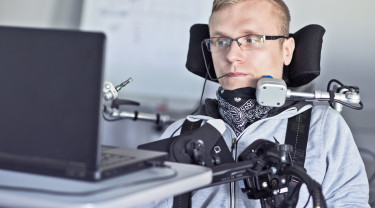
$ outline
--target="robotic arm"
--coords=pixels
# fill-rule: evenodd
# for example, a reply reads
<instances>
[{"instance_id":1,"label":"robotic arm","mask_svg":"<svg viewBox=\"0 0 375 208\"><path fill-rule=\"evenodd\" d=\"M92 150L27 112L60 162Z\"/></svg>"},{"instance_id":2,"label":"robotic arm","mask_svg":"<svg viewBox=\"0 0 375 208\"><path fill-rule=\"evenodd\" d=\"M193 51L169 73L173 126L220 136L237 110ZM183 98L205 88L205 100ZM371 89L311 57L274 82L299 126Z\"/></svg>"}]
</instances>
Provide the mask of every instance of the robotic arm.
<instances>
[{"instance_id":1,"label":"robotic arm","mask_svg":"<svg viewBox=\"0 0 375 208\"><path fill-rule=\"evenodd\" d=\"M356 110L360 110L363 108L363 104L360 99L359 88L354 86L346 86L340 82L334 79L330 81L327 87L327 93L316 89L314 93L303 92L299 92L293 91L287 88L285 81L281 79L277 79L267 76L261 79L260 79L257 85L256 95L257 101L260 105L275 107L280 107L284 104L286 100L292 100L296 101L300 100L313 101L322 101L329 102L332 107L339 112L341 112L343 105L352 108ZM339 87L335 86L335 91L330 90L331 84L335 82L339 84ZM357 106L351 105L356 104Z\"/></svg>"},{"instance_id":2,"label":"robotic arm","mask_svg":"<svg viewBox=\"0 0 375 208\"><path fill-rule=\"evenodd\" d=\"M170 124L177 120L168 115L155 114L151 113L147 113L135 111L133 112L120 110L118 109L120 105L140 105L140 103L129 100L118 99L118 91L119 91L128 84L134 80L132 78L128 78L127 80L116 86L114 86L111 82L107 81L104 82L103 91L103 96L106 101L112 101L111 108L104 106L103 117L108 121L112 121L121 119L128 118L136 120L154 121L158 125Z\"/></svg>"},{"instance_id":3,"label":"robotic arm","mask_svg":"<svg viewBox=\"0 0 375 208\"><path fill-rule=\"evenodd\" d=\"M271 76L267 76L259 80L256 91L256 98L258 103L264 106L279 107L283 106L286 100L292 100L297 101L301 100L310 101L328 102L333 108L339 112L341 112L344 106L357 110L363 109L363 104L360 99L359 88L354 86L346 86L340 82L334 79L330 81L327 87L327 93L316 89L314 93L304 92L298 92L288 89L284 80L272 78ZM104 82L103 93L104 99L107 101L112 101L111 108L104 107L104 113L114 119L105 119L109 121L127 118L138 120L154 121L158 124L171 124L178 119L165 115L139 112L119 111L118 109L119 105L129 104L132 105L139 105L139 103L132 101L118 99L118 91L134 80L130 78L115 87L111 82ZM336 82L340 86L334 86L335 91L330 90L332 82Z\"/></svg>"}]
</instances>

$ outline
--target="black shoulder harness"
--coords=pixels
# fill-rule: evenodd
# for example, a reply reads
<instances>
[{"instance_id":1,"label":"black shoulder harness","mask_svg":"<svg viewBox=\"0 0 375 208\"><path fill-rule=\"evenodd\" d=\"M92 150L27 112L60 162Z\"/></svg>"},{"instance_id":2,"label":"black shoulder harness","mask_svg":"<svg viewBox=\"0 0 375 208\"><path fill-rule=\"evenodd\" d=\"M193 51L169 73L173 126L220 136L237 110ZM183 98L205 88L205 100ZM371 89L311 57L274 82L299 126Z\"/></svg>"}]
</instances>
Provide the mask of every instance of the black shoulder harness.
<instances>
[{"instance_id":1,"label":"black shoulder harness","mask_svg":"<svg viewBox=\"0 0 375 208\"><path fill-rule=\"evenodd\" d=\"M309 110L288 119L287 131L286 133L285 144L289 144L293 146L293 152L291 155L293 164L302 167L304 166L310 123L311 113L312 109ZM288 193L282 195L278 195L271 199L262 199L261 201L262 207L279 207L281 202L283 207L295 207L298 201L299 190L301 186L300 179L293 177L289 183ZM173 208L191 208L191 197L192 191L187 193L175 196L173 200ZM182 126L181 134L187 133L196 129L201 126L202 120L194 122L189 121L185 120ZM283 199L287 198L287 200Z\"/></svg>"},{"instance_id":2,"label":"black shoulder harness","mask_svg":"<svg viewBox=\"0 0 375 208\"><path fill-rule=\"evenodd\" d=\"M188 192L180 195L175 196L173 199L173 208L191 208L191 200L192 192ZM201 126L202 120L199 120L195 122L192 122L186 119L182 125L181 130L181 134L189 133L190 132L194 130L199 128Z\"/></svg>"}]
</instances>

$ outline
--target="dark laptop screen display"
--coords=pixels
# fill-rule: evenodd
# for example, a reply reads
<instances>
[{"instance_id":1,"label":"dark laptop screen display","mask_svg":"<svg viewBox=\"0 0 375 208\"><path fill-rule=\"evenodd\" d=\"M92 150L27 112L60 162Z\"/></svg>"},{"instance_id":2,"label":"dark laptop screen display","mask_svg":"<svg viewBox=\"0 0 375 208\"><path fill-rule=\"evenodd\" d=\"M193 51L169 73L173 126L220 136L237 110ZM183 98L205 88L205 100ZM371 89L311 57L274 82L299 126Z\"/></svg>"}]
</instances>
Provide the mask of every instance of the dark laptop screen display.
<instances>
[{"instance_id":1,"label":"dark laptop screen display","mask_svg":"<svg viewBox=\"0 0 375 208\"><path fill-rule=\"evenodd\" d=\"M0 102L1 113L0 120L0 152L31 157L38 157L68 161L84 162L88 168L95 168L98 148L97 144L101 91L104 43L105 36L100 33L95 33L61 30L52 30L0 27L0 94L2 98Z\"/></svg>"}]
</instances>

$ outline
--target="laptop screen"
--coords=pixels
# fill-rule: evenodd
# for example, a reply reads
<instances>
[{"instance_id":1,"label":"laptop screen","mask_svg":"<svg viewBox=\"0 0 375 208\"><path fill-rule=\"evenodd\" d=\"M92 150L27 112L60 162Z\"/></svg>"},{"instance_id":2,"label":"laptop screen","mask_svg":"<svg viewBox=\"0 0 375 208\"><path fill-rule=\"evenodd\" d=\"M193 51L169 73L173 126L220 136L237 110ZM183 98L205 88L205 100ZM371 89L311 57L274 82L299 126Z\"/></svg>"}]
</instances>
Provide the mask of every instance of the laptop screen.
<instances>
[{"instance_id":1,"label":"laptop screen","mask_svg":"<svg viewBox=\"0 0 375 208\"><path fill-rule=\"evenodd\" d=\"M1 115L0 120L0 152L10 155L24 156L30 158L45 158L86 164L87 168L91 169L96 167L96 160L99 146L98 135L101 97L103 56L105 36L101 33L97 33L63 30L41 29L6 27L0 27L0 94L2 98L0 102Z\"/></svg>"}]
</instances>

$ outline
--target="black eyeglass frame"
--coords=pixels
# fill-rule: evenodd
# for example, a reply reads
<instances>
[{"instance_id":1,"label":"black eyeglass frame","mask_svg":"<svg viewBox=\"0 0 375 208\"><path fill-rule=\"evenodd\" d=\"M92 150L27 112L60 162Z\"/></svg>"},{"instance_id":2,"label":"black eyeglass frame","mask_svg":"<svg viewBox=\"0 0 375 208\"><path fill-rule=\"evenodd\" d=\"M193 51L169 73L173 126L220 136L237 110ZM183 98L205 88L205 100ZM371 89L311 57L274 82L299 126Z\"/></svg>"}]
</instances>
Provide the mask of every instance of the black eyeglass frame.
<instances>
[{"instance_id":1,"label":"black eyeglass frame","mask_svg":"<svg viewBox=\"0 0 375 208\"><path fill-rule=\"evenodd\" d=\"M255 36L259 37L262 41L262 45L263 44L265 40L276 40L282 38L290 39L288 38L290 37L282 36L271 36L263 35L249 34L237 38L219 37L215 37L204 39L203 41L207 48L209 52L211 52L210 45L212 39L215 38L224 38L228 40L230 40L230 42L229 46L231 45L233 41L236 41L241 50L244 50L241 48L242 42L241 44L238 40L244 37L251 36Z\"/></svg>"}]
</instances>

